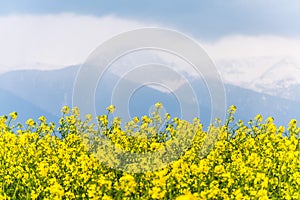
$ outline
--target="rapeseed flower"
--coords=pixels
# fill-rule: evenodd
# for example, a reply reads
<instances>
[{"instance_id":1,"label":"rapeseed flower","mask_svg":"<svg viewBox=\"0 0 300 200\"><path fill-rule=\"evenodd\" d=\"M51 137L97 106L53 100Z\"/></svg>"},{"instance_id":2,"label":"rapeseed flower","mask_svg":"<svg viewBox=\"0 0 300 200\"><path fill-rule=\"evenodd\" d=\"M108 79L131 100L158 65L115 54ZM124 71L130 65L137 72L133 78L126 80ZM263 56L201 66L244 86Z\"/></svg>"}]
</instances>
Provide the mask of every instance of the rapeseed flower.
<instances>
[{"instance_id":1,"label":"rapeseed flower","mask_svg":"<svg viewBox=\"0 0 300 200\"><path fill-rule=\"evenodd\" d=\"M92 116L87 114L85 121L80 120L78 107L71 110L68 106L62 107L62 117L58 123L48 123L45 116L39 117L37 122L30 118L24 123L28 126L14 126L13 122L17 117L17 113L13 112L6 116L0 117L0 199L300 199L300 129L296 119L291 120L287 127L275 125L273 117L269 117L263 122L263 115L258 115L248 123L240 121L231 126L235 122L232 115L237 109L233 106L229 108L228 115L228 120L226 125L212 124L208 132L204 131L199 119L195 118L192 123L178 118L172 118L167 113L164 117L166 125L161 127L162 121L159 111L162 107L161 103L156 103L157 111L150 116L139 118L135 117L123 127L121 119L117 117L112 118L108 115L114 112L115 106L109 106L107 110L109 114L98 116L98 124L91 124ZM144 154L151 152L158 152L163 149L161 157L156 157L149 163L159 166L154 170L146 165L150 162L145 157L136 163L131 153ZM109 139L112 146L106 145ZM147 171L143 172L137 171L142 169ZM134 172L123 170L130 169Z\"/></svg>"}]
</instances>

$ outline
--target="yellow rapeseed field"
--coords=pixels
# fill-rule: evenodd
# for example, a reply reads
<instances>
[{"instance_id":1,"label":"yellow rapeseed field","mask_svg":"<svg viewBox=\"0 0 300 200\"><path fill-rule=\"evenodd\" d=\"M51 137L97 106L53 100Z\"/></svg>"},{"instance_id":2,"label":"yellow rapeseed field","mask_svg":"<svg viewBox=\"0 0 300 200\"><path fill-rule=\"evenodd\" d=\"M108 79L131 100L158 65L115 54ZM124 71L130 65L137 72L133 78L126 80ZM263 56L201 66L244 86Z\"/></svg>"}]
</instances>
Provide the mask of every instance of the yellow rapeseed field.
<instances>
[{"instance_id":1,"label":"yellow rapeseed field","mask_svg":"<svg viewBox=\"0 0 300 200\"><path fill-rule=\"evenodd\" d=\"M155 111L151 116L135 117L129 122L123 125L121 119L112 116L115 106L108 106L107 114L97 117L95 125L91 115L87 115L82 119L78 108L70 108L66 106L62 108L62 117L57 124L47 122L46 118L42 116L36 121L28 119L24 125L16 123L17 113L13 112L6 116L0 117L0 199L300 199L300 130L296 120L291 120L287 127L278 127L274 124L272 116L264 120L260 114L247 123L233 119L236 108L232 105L228 111L227 121L223 124L217 122L209 127L209 131L204 131L199 119L190 122L177 118L172 118L168 113L164 117L160 117L161 104L157 102ZM166 149L149 163L143 157L138 163L131 161L132 155L147 155L152 152L158 152L162 148Z\"/></svg>"}]
</instances>

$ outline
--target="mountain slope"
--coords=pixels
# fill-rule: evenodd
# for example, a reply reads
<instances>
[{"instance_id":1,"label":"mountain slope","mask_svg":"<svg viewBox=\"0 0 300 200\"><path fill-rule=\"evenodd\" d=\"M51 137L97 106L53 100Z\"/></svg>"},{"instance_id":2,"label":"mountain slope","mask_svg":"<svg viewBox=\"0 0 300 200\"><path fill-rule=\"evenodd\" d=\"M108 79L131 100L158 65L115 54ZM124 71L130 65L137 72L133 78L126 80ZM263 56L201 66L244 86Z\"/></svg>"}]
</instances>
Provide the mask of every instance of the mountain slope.
<instances>
[{"instance_id":1,"label":"mountain slope","mask_svg":"<svg viewBox=\"0 0 300 200\"><path fill-rule=\"evenodd\" d=\"M55 116L59 116L61 107L65 105L71 105L73 82L77 72L78 66L73 66L62 69L49 71L29 70L15 71L0 75L0 88L5 90L19 97L24 100L33 104L50 113Z\"/></svg>"},{"instance_id":2,"label":"mountain slope","mask_svg":"<svg viewBox=\"0 0 300 200\"><path fill-rule=\"evenodd\" d=\"M10 112L17 111L18 113L18 117L17 121L23 123L29 118L34 118L32 119L37 120L38 118L39 117L43 115L47 117L48 122L58 122L58 117L53 115L52 114L29 102L9 92L2 89L0 89L0 116L4 115L8 115Z\"/></svg>"}]
</instances>

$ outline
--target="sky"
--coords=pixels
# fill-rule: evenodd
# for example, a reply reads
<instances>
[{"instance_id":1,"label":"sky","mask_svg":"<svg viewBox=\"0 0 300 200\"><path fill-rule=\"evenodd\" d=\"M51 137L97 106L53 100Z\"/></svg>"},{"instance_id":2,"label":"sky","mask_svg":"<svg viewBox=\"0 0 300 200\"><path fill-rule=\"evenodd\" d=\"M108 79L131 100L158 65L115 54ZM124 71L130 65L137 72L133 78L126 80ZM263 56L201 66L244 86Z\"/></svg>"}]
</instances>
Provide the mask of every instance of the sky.
<instances>
[{"instance_id":1,"label":"sky","mask_svg":"<svg viewBox=\"0 0 300 200\"><path fill-rule=\"evenodd\" d=\"M11 70L35 68L44 69L53 69L83 63L89 54L100 44L114 35L133 29L145 27L165 27L179 31L199 41L204 47L212 58L216 60L225 59L240 59L259 56L284 56L299 57L300 47L300 2L296 0L250 0L213 0L209 1L189 0L166 0L162 1L154 0L129 0L123 1L109 0L66 0L62 1L54 0L29 0L25 1L19 0L6 1L0 0L0 73Z\"/></svg>"},{"instance_id":2,"label":"sky","mask_svg":"<svg viewBox=\"0 0 300 200\"><path fill-rule=\"evenodd\" d=\"M138 0L127 0L122 2L115 0L92 0L88 1L82 0L66 0L62 1L56 0L29 0L25 1L19 0L5 1L1 0L0 15L4 16L12 14L54 14L68 12L83 15L104 16L112 14L122 18L124 17L134 19L141 21L160 22L176 26L180 29L188 30L196 35L212 39L223 35L240 34L273 34L291 37L298 37L300 32L300 3L296 0L229 0L213 0L209 1L189 0L146 0L142 1Z\"/></svg>"}]
</instances>

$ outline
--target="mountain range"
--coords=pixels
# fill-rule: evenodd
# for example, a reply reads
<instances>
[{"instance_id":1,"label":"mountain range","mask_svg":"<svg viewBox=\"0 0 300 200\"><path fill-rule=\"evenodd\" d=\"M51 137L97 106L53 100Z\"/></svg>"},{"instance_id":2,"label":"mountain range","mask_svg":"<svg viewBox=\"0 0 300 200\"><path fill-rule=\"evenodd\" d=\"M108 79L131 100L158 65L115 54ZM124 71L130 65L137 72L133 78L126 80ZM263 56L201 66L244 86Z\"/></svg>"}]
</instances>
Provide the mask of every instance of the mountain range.
<instances>
[{"instance_id":1,"label":"mountain range","mask_svg":"<svg viewBox=\"0 0 300 200\"><path fill-rule=\"evenodd\" d=\"M264 117L273 116L277 125L286 125L291 118L300 119L300 110L298 97L300 97L300 80L297 79L299 70L291 60L279 60L277 63L268 58L260 60L260 63L266 64L261 69L259 74L252 74L258 70L251 68L251 64L256 67L257 61L251 60L247 62L223 62L219 69L225 82L225 87L227 107L231 105L236 105L238 110L235 116L236 119L240 119L247 121L254 118L256 114L263 114ZM71 66L56 70L43 71L35 70L12 71L0 75L0 115L6 115L13 111L17 111L19 115L18 121L23 122L29 118L37 119L41 115L47 116L48 120L56 122L61 115L60 110L62 106L67 105L72 106L72 101L73 85L80 66ZM180 116L180 103L172 93L163 92L152 87L143 86L139 91L133 94L129 102L129 113L131 117L136 115L141 116L149 113L149 110L156 101L161 101L167 110L173 116ZM116 81L120 78L111 73L103 80L103 87L98 87L95 94L97 114L104 114L106 106L110 105L111 89L112 80ZM210 100L207 98L198 101L200 112L200 118L205 127L209 126L211 115ZM202 94L209 96L202 81L194 78L192 81L193 87L205 92ZM219 67L221 63L217 63Z\"/></svg>"}]
</instances>

